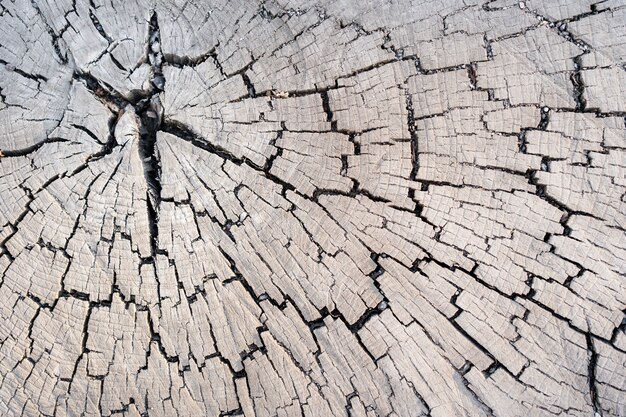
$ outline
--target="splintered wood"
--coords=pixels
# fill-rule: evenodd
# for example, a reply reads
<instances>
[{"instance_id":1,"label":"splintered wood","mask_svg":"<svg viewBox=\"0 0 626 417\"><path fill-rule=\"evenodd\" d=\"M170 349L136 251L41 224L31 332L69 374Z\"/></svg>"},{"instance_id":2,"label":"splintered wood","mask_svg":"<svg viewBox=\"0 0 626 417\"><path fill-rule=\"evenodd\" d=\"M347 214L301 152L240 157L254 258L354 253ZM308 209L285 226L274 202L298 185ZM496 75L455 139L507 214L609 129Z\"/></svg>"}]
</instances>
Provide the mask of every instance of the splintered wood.
<instances>
[{"instance_id":1,"label":"splintered wood","mask_svg":"<svg viewBox=\"0 0 626 417\"><path fill-rule=\"evenodd\" d=\"M384 2L348 0L187 1L147 0L0 0L0 416L139 416L351 417L557 416L602 417L626 415L626 3L622 0L404 0Z\"/></svg>"}]
</instances>

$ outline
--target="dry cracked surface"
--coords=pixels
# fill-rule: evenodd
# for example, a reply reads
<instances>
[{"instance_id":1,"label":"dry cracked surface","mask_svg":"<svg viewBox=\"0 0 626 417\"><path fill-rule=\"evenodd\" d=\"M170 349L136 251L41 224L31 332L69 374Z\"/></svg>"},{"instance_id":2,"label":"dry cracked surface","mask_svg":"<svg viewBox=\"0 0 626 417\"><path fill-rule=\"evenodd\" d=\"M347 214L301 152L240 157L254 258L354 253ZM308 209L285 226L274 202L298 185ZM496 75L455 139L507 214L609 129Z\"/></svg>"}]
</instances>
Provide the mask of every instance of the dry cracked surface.
<instances>
[{"instance_id":1,"label":"dry cracked surface","mask_svg":"<svg viewBox=\"0 0 626 417\"><path fill-rule=\"evenodd\" d=\"M0 416L626 416L626 3L622 0L289 1L241 1L0 0Z\"/></svg>"}]
</instances>

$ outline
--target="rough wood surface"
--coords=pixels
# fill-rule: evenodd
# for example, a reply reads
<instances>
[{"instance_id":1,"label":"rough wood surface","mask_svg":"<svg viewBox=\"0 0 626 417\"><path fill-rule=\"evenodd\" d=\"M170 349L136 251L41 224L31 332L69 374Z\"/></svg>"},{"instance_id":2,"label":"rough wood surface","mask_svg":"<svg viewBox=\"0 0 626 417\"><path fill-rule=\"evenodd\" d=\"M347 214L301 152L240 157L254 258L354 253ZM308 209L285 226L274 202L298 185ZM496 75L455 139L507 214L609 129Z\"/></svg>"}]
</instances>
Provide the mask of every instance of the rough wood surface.
<instances>
[{"instance_id":1,"label":"rough wood surface","mask_svg":"<svg viewBox=\"0 0 626 417\"><path fill-rule=\"evenodd\" d=\"M626 416L626 3L622 0L358 0L217 0L0 0L0 416L433 416Z\"/></svg>"}]
</instances>

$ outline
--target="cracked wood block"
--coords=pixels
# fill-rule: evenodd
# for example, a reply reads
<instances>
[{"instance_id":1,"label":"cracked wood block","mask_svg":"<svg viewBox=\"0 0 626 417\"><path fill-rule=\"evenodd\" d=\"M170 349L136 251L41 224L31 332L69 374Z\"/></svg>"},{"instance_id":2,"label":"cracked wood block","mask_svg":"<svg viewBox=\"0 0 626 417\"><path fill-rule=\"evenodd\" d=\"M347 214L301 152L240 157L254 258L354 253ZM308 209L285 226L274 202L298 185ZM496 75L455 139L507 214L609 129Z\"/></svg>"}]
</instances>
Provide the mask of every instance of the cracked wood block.
<instances>
[{"instance_id":1,"label":"cracked wood block","mask_svg":"<svg viewBox=\"0 0 626 417\"><path fill-rule=\"evenodd\" d=\"M195 1L45 0L0 0L0 416L282 416L433 416L626 416L626 74L625 70L626 6L622 0L368 1L342 0Z\"/></svg>"}]
</instances>

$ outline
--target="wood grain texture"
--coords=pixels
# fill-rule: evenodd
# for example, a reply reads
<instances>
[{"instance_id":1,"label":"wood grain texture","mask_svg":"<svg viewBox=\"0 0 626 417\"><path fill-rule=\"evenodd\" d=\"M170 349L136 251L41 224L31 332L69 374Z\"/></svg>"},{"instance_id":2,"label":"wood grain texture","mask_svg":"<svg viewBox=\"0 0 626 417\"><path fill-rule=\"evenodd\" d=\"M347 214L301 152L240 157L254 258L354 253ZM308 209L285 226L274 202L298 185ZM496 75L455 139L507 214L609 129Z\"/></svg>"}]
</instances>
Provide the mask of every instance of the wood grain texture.
<instances>
[{"instance_id":1,"label":"wood grain texture","mask_svg":"<svg viewBox=\"0 0 626 417\"><path fill-rule=\"evenodd\" d=\"M329 0L217 0L0 0L0 416L242 416L443 417L466 416L626 416L626 3L622 0L401 0L385 1Z\"/></svg>"}]
</instances>

